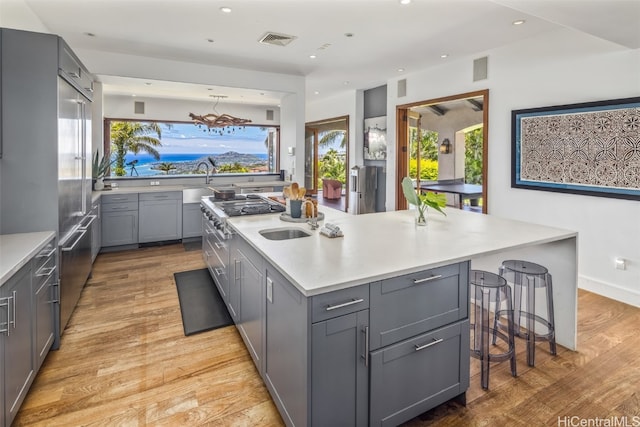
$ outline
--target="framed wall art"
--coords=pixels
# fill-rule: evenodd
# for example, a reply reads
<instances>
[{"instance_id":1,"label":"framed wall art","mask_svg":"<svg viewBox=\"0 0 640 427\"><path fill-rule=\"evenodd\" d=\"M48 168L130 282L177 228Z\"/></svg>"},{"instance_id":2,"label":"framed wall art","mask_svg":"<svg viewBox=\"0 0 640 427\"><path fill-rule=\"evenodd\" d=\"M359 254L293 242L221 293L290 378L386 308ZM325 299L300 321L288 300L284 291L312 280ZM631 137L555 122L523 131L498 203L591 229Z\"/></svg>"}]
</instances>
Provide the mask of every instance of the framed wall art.
<instances>
[{"instance_id":1,"label":"framed wall art","mask_svg":"<svg viewBox=\"0 0 640 427\"><path fill-rule=\"evenodd\" d=\"M606 197L640 200L640 97L517 110L512 111L512 187Z\"/></svg>"},{"instance_id":2,"label":"framed wall art","mask_svg":"<svg viewBox=\"0 0 640 427\"><path fill-rule=\"evenodd\" d=\"M386 116L381 116L379 117L364 119L364 160L386 160L387 154L387 148L386 131L387 127L386 120Z\"/></svg>"}]
</instances>

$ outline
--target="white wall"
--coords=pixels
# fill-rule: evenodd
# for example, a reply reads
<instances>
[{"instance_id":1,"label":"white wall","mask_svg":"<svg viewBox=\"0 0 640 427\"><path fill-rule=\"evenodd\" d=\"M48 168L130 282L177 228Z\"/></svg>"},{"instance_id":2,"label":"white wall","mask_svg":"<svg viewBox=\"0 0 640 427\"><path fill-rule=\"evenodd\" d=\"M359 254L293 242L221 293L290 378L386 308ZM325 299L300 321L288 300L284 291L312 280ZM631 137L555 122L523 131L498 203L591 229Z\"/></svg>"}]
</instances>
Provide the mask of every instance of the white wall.
<instances>
[{"instance_id":1,"label":"white wall","mask_svg":"<svg viewBox=\"0 0 640 427\"><path fill-rule=\"evenodd\" d=\"M2 0L0 3L0 27L25 30L39 32L48 32L48 30L40 20L24 2L20 0Z\"/></svg>"},{"instance_id":2,"label":"white wall","mask_svg":"<svg viewBox=\"0 0 640 427\"><path fill-rule=\"evenodd\" d=\"M191 121L189 113L203 115L214 112L213 107L215 103L190 100L182 100L155 98L139 96L135 97L122 95L104 95L104 117L125 119L171 121ZM251 124L269 126L276 126L280 124L280 118L279 107L224 103L219 103L215 108L220 114L224 113L245 119L253 120ZM145 114L135 114L134 109L134 102L145 102ZM274 120L266 120L266 110L273 110Z\"/></svg>"},{"instance_id":3,"label":"white wall","mask_svg":"<svg viewBox=\"0 0 640 427\"><path fill-rule=\"evenodd\" d=\"M387 111L388 122L387 197L387 210L395 209L395 109L398 105L485 89L489 89L489 151L488 174L489 214L579 231L579 286L640 307L640 202L635 201L517 189L511 189L511 111L517 109L640 96L640 50L633 51L599 39L570 30L563 29L552 34L541 36L469 57L447 62L441 66L398 77L407 79L407 96L398 99L394 90L388 90ZM472 65L474 58L489 56L488 80L472 82ZM323 112L312 103L314 119L337 116L341 109L328 107ZM614 260L617 256L627 259L627 269L623 271L614 269ZM397 87L397 79L387 81L389 89ZM355 97L351 101L343 99L344 104L355 104Z\"/></svg>"}]
</instances>

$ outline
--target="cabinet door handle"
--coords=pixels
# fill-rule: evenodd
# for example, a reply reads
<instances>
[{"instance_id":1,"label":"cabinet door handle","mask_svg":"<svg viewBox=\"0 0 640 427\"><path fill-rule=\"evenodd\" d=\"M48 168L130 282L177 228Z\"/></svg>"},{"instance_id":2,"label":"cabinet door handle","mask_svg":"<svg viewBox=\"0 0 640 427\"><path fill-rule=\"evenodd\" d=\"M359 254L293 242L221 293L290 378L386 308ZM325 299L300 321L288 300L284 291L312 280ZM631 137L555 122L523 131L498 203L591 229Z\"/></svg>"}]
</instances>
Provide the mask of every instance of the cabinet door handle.
<instances>
[{"instance_id":1,"label":"cabinet door handle","mask_svg":"<svg viewBox=\"0 0 640 427\"><path fill-rule=\"evenodd\" d=\"M225 246L224 245L217 242L214 242L214 246L218 249L223 249Z\"/></svg>"},{"instance_id":2,"label":"cabinet door handle","mask_svg":"<svg viewBox=\"0 0 640 427\"><path fill-rule=\"evenodd\" d=\"M415 351L419 351L432 346L440 343L444 341L444 339L440 338L441 339L436 339L434 338L432 342L426 344L421 346L417 345L415 345Z\"/></svg>"},{"instance_id":3,"label":"cabinet door handle","mask_svg":"<svg viewBox=\"0 0 640 427\"><path fill-rule=\"evenodd\" d=\"M169 197L168 195L154 195L153 197L156 199L165 199Z\"/></svg>"},{"instance_id":4,"label":"cabinet door handle","mask_svg":"<svg viewBox=\"0 0 640 427\"><path fill-rule=\"evenodd\" d=\"M368 367L369 363L369 328L370 327L366 326L361 331L364 335L364 354L360 356L364 359L365 368L366 367Z\"/></svg>"},{"instance_id":5,"label":"cabinet door handle","mask_svg":"<svg viewBox=\"0 0 640 427\"><path fill-rule=\"evenodd\" d=\"M347 302L335 305L329 305L326 307L326 311L329 311L345 307L356 304L361 303L365 300L362 299L351 299L353 300Z\"/></svg>"},{"instance_id":6,"label":"cabinet door handle","mask_svg":"<svg viewBox=\"0 0 640 427\"><path fill-rule=\"evenodd\" d=\"M52 298L51 303L59 303L60 300L59 295L59 285L60 281L56 280L49 286L52 288L51 295Z\"/></svg>"},{"instance_id":7,"label":"cabinet door handle","mask_svg":"<svg viewBox=\"0 0 640 427\"><path fill-rule=\"evenodd\" d=\"M220 268L214 268L214 272L219 276L223 275L224 274L222 269Z\"/></svg>"},{"instance_id":8,"label":"cabinet door handle","mask_svg":"<svg viewBox=\"0 0 640 427\"><path fill-rule=\"evenodd\" d=\"M419 279L413 279L413 283L416 284L422 283L438 279L442 277L441 273L440 275L433 276L425 278Z\"/></svg>"},{"instance_id":9,"label":"cabinet door handle","mask_svg":"<svg viewBox=\"0 0 640 427\"><path fill-rule=\"evenodd\" d=\"M75 249L75 248L83 237L87 232L87 230L81 230L80 233L80 235L71 246L65 246L61 247L61 251L64 252L69 252Z\"/></svg>"}]
</instances>

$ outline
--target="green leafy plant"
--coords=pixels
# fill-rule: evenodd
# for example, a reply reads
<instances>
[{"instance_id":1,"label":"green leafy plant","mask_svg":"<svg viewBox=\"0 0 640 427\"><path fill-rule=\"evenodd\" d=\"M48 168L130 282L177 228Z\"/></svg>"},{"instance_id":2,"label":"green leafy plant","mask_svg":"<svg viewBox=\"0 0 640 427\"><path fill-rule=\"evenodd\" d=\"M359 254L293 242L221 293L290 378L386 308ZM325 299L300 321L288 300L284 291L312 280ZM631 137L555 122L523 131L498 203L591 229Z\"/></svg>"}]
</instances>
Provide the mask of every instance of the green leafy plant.
<instances>
[{"instance_id":1,"label":"green leafy plant","mask_svg":"<svg viewBox=\"0 0 640 427\"><path fill-rule=\"evenodd\" d=\"M109 158L105 156L100 159L99 155L99 151L97 149L93 160L92 169L92 179L99 179L105 177L110 167L114 163Z\"/></svg>"},{"instance_id":2,"label":"green leafy plant","mask_svg":"<svg viewBox=\"0 0 640 427\"><path fill-rule=\"evenodd\" d=\"M410 177L405 177L402 182L402 187L404 195L408 203L414 205L418 210L418 222L426 222L425 214L428 206L447 216L443 209L446 205L446 196L443 194L428 192L424 194L418 194L414 188L413 182Z\"/></svg>"}]
</instances>

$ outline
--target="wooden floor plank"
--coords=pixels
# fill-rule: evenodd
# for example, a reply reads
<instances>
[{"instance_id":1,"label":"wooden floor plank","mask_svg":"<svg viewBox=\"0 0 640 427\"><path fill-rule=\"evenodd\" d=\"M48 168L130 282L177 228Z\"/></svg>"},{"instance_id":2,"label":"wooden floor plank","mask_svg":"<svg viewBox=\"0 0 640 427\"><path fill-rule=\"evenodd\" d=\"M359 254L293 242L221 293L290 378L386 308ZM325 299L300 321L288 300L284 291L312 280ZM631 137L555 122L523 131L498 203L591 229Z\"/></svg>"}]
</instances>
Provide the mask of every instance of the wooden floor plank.
<instances>
[{"instance_id":1,"label":"wooden floor plank","mask_svg":"<svg viewBox=\"0 0 640 427\"><path fill-rule=\"evenodd\" d=\"M231 326L190 336L184 336L173 273L205 267L200 251L185 251L182 244L99 254L77 307L62 338L62 348L49 354L14 422L15 426L258 426L283 426L282 421L235 327ZM574 416L585 418L627 417L640 416L640 309L584 291L578 291L578 352L559 347L557 356L550 356L547 343L537 344L536 367L527 367L524 340L516 339L518 376L512 378L508 362L491 365L489 391L481 390L479 361L470 359L471 381L466 407L452 402L440 406L406 423L405 427L436 426L557 426L559 417Z\"/></svg>"}]
</instances>

